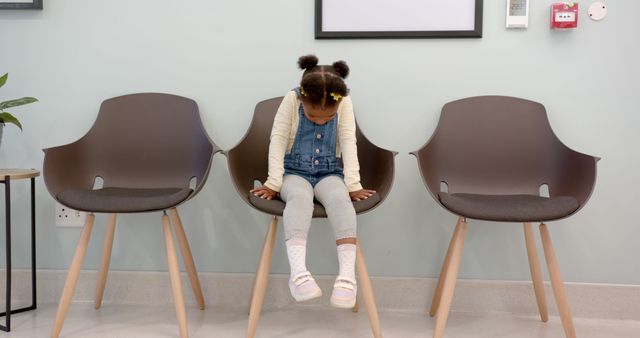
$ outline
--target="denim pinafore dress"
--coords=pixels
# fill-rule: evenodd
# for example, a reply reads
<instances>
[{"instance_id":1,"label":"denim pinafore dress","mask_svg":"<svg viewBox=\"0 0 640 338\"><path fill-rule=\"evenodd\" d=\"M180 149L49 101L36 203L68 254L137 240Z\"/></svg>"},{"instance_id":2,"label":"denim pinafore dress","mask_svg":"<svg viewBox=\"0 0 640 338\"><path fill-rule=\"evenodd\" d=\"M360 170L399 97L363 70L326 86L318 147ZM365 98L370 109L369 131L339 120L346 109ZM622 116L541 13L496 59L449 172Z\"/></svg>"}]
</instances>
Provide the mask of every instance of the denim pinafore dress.
<instances>
[{"instance_id":1,"label":"denim pinafore dress","mask_svg":"<svg viewBox=\"0 0 640 338\"><path fill-rule=\"evenodd\" d=\"M286 154L284 158L284 163L285 175L297 175L305 179L314 187L321 179L332 175L344 178L344 173L340 163L340 159L336 155L337 129L337 115L332 119L323 125L316 124L307 118L301 103L298 110L299 122L294 142L290 153ZM298 98L300 98L300 86L293 89L296 93Z\"/></svg>"}]
</instances>

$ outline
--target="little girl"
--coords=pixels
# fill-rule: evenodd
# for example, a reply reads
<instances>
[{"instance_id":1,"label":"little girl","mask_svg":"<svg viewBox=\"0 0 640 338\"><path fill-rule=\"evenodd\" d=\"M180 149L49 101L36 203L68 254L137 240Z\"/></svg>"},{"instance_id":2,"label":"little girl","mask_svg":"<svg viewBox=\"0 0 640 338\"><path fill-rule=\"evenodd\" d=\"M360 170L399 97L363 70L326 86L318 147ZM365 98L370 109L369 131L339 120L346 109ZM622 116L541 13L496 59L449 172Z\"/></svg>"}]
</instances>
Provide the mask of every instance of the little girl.
<instances>
[{"instance_id":1,"label":"little girl","mask_svg":"<svg viewBox=\"0 0 640 338\"><path fill-rule=\"evenodd\" d=\"M314 197L324 206L335 234L339 263L339 274L336 279L330 302L335 307L350 308L355 305L357 289L355 277L356 237L356 215L352 202L369 198L375 191L361 188L356 143L356 127L352 104L344 80L350 71L345 61L338 61L330 65L318 65L318 58L312 54L298 58L299 67L304 70L300 84L286 95L279 107L275 117L270 139L268 180L260 187L250 191L257 196L271 201L280 192L280 197L286 204L283 216L287 253L291 269L289 285L292 296L299 302L320 297L322 292L308 270L305 262L307 237L314 207ZM340 166L340 156L344 167Z\"/></svg>"}]
</instances>

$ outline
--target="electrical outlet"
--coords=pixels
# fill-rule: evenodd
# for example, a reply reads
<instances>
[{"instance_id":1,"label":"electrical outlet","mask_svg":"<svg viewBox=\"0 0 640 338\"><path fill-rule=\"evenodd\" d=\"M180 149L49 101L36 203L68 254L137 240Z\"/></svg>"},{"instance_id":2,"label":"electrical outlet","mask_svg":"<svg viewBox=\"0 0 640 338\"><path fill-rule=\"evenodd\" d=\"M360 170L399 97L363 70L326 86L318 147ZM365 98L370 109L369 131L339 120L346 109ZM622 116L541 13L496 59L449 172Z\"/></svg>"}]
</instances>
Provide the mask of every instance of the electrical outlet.
<instances>
[{"instance_id":1,"label":"electrical outlet","mask_svg":"<svg viewBox=\"0 0 640 338\"><path fill-rule=\"evenodd\" d=\"M55 220L56 226L65 227L81 227L85 224L87 213L69 208L57 202L56 203Z\"/></svg>"}]
</instances>

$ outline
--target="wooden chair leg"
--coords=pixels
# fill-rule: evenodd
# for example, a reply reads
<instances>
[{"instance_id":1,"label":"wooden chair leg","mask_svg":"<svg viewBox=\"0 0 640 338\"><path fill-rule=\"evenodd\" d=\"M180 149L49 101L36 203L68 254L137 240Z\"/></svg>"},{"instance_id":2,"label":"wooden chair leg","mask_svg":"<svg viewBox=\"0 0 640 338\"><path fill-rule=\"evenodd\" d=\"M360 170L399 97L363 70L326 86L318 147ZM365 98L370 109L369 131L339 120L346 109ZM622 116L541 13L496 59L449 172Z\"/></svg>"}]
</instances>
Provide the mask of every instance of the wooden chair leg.
<instances>
[{"instance_id":1,"label":"wooden chair leg","mask_svg":"<svg viewBox=\"0 0 640 338\"><path fill-rule=\"evenodd\" d=\"M173 294L174 303L179 327L180 335L181 338L188 338L188 333L184 298L181 284L179 266L169 218L165 212L162 218L167 256L168 266Z\"/></svg>"},{"instance_id":2,"label":"wooden chair leg","mask_svg":"<svg viewBox=\"0 0 640 338\"><path fill-rule=\"evenodd\" d=\"M352 307L352 312L357 313L359 312L359 298L360 297L356 296L356 301L353 308Z\"/></svg>"},{"instance_id":3,"label":"wooden chair leg","mask_svg":"<svg viewBox=\"0 0 640 338\"><path fill-rule=\"evenodd\" d=\"M442 293L436 316L433 338L440 338L444 335L444 331L448 317L452 302L458 273L460 267L461 259L467 227L466 220L462 219L459 223L460 230L455 235L455 239L453 243L454 247L453 247L450 259L450 265L445 274L444 282L442 288Z\"/></svg>"},{"instance_id":4,"label":"wooden chair leg","mask_svg":"<svg viewBox=\"0 0 640 338\"><path fill-rule=\"evenodd\" d=\"M255 290L257 279L257 273L254 277L251 290L250 297L247 307L247 314L250 314L251 310L251 306L253 301L253 296L255 292ZM261 257L259 260L259 266L261 263Z\"/></svg>"},{"instance_id":5,"label":"wooden chair leg","mask_svg":"<svg viewBox=\"0 0 640 338\"><path fill-rule=\"evenodd\" d=\"M170 208L171 219L174 227L175 227L176 235L189 279L198 304L201 311L205 309L205 302L193 257L179 215L176 208Z\"/></svg>"},{"instance_id":6,"label":"wooden chair leg","mask_svg":"<svg viewBox=\"0 0 640 338\"><path fill-rule=\"evenodd\" d=\"M246 337L249 338L253 338L255 335L260 317L266 289L268 283L268 279L277 232L278 218L274 216L266 234L262 252L259 262L254 284L254 288L251 297L248 326Z\"/></svg>"},{"instance_id":7,"label":"wooden chair leg","mask_svg":"<svg viewBox=\"0 0 640 338\"><path fill-rule=\"evenodd\" d=\"M268 258L266 254L267 247L270 243L271 238L269 233L270 227L266 234L263 242L263 246L261 251L261 255L259 259L258 265L258 269L265 264L265 260L269 259L269 265L270 263L270 257ZM253 297L255 293L258 274L257 276L257 272L253 280L252 289L250 295L250 297L247 308L247 314L250 314L252 302L253 302ZM276 221L276 227L277 225L277 219ZM269 250L273 250L272 248ZM273 223L273 218L272 221Z\"/></svg>"},{"instance_id":8,"label":"wooden chair leg","mask_svg":"<svg viewBox=\"0 0 640 338\"><path fill-rule=\"evenodd\" d=\"M358 274L359 283L365 303L365 307L369 317L370 323L374 337L381 338L382 336L379 319L374 296L370 280L365 261L364 256L361 251L361 247L358 240L356 247L356 266Z\"/></svg>"},{"instance_id":9,"label":"wooden chair leg","mask_svg":"<svg viewBox=\"0 0 640 338\"><path fill-rule=\"evenodd\" d=\"M538 257L533 231L530 223L524 223L525 242L527 251L530 270L537 303L541 320L544 322L548 322L548 312L546 304L545 295L540 263Z\"/></svg>"},{"instance_id":10,"label":"wooden chair leg","mask_svg":"<svg viewBox=\"0 0 640 338\"><path fill-rule=\"evenodd\" d=\"M453 250L454 243L458 233L461 226L461 222L463 222L463 218L459 217L457 224L451 238L450 242L445 259L442 265L439 277L437 286L433 296L431 306L428 314L432 317L436 314L439 306L444 282L447 270L449 269L451 257Z\"/></svg>"},{"instance_id":11,"label":"wooden chair leg","mask_svg":"<svg viewBox=\"0 0 640 338\"><path fill-rule=\"evenodd\" d=\"M547 226L543 223L540 224L540 229L543 246L551 281L552 287L566 338L575 338L576 336L575 328L573 324L572 317L561 275L558 263L556 258Z\"/></svg>"},{"instance_id":12,"label":"wooden chair leg","mask_svg":"<svg viewBox=\"0 0 640 338\"><path fill-rule=\"evenodd\" d=\"M75 254L72 261L62 293L58 307L54 324L51 334L51 338L55 338L59 337L68 309L70 303L72 299L73 295L79 275L87 249L95 217L92 213L87 215L86 223L82 231L81 236L77 245Z\"/></svg>"},{"instance_id":13,"label":"wooden chair leg","mask_svg":"<svg viewBox=\"0 0 640 338\"><path fill-rule=\"evenodd\" d=\"M106 283L106 280L109 268L113 242L116 224L116 220L117 214L114 213L110 214L105 234L103 246L103 250L100 268L98 277L97 282L95 300L95 309L99 309L102 304L103 296Z\"/></svg>"}]
</instances>

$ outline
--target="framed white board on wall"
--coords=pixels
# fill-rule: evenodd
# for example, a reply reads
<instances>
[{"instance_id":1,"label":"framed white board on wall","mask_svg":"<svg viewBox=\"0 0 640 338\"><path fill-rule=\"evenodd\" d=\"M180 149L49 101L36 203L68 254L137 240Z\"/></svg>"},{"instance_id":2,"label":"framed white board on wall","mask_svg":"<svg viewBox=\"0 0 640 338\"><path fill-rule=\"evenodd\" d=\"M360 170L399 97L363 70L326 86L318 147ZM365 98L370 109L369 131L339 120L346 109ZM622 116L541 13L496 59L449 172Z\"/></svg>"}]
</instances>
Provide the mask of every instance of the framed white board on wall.
<instances>
[{"instance_id":1,"label":"framed white board on wall","mask_svg":"<svg viewBox=\"0 0 640 338\"><path fill-rule=\"evenodd\" d=\"M0 0L0 9L42 9L42 0Z\"/></svg>"},{"instance_id":2,"label":"framed white board on wall","mask_svg":"<svg viewBox=\"0 0 640 338\"><path fill-rule=\"evenodd\" d=\"M315 17L315 39L360 38L482 38L482 22L483 0L316 0Z\"/></svg>"}]
</instances>

